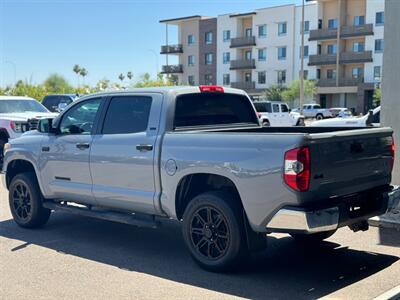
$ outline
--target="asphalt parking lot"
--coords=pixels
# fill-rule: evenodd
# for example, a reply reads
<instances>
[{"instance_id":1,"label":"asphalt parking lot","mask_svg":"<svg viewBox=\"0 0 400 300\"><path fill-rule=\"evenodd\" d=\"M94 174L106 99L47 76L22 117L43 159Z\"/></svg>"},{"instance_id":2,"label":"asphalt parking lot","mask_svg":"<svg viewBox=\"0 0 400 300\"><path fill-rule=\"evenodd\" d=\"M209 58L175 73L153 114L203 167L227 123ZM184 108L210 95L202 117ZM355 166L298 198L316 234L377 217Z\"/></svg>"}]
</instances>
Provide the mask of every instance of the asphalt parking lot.
<instances>
[{"instance_id":1,"label":"asphalt parking lot","mask_svg":"<svg viewBox=\"0 0 400 300\"><path fill-rule=\"evenodd\" d=\"M319 248L309 249L296 245L293 239L285 235L272 235L269 239L269 248L241 270L232 274L214 274L202 270L193 263L184 246L179 226L172 222L165 222L160 229L140 229L126 225L85 218L61 213L54 213L46 227L38 230L21 229L12 221L8 207L6 190L0 189L0 299L160 299L219 299L239 297L257 299L311 299L323 297L330 299L371 299L391 289L400 284L400 231L372 228L368 231L354 234L348 229L342 229Z\"/></svg>"}]
</instances>

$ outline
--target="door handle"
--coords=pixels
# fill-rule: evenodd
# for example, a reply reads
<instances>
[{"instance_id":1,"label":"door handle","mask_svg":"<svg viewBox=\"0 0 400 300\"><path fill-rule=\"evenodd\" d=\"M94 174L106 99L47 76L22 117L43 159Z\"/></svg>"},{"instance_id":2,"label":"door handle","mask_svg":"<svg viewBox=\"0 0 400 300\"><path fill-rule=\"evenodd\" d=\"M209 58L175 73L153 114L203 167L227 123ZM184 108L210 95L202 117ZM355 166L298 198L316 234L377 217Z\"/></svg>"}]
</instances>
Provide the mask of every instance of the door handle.
<instances>
[{"instance_id":1,"label":"door handle","mask_svg":"<svg viewBox=\"0 0 400 300\"><path fill-rule=\"evenodd\" d=\"M43 146L42 148L42 152L49 152L50 151L50 147L48 146Z\"/></svg>"},{"instance_id":2,"label":"door handle","mask_svg":"<svg viewBox=\"0 0 400 300\"><path fill-rule=\"evenodd\" d=\"M145 144L138 144L140 145L136 145L136 149L140 151L152 151L153 149L153 145Z\"/></svg>"},{"instance_id":3,"label":"door handle","mask_svg":"<svg viewBox=\"0 0 400 300\"><path fill-rule=\"evenodd\" d=\"M78 143L77 142L76 147L81 150L87 149L91 146L90 145L89 143Z\"/></svg>"}]
</instances>

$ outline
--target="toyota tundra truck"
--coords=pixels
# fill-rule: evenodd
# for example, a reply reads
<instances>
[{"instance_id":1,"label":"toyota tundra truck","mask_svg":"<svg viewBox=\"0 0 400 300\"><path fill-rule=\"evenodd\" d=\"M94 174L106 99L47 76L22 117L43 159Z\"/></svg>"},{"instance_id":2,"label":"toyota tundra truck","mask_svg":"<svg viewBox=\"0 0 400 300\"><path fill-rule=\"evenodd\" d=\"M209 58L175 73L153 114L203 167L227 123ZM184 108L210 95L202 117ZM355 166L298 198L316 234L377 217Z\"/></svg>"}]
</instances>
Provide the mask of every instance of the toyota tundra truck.
<instances>
[{"instance_id":1,"label":"toyota tundra truck","mask_svg":"<svg viewBox=\"0 0 400 300\"><path fill-rule=\"evenodd\" d=\"M184 241L193 259L203 268L213 271L231 270L252 252L265 248L267 234L277 232L290 234L296 241L316 245L342 227L349 226L355 231L368 229L367 218L385 213L399 202L399 189L390 185L394 158L394 146L391 128L261 127L253 103L244 91L217 86L189 87L152 88L94 94L79 99L54 119L41 119L38 130L27 132L5 145L3 173L4 183L9 192L9 205L13 217L18 226L30 228L42 226L48 221L52 211L62 211L144 227L156 228L161 225L163 219L172 219L181 223Z\"/></svg>"}]
</instances>

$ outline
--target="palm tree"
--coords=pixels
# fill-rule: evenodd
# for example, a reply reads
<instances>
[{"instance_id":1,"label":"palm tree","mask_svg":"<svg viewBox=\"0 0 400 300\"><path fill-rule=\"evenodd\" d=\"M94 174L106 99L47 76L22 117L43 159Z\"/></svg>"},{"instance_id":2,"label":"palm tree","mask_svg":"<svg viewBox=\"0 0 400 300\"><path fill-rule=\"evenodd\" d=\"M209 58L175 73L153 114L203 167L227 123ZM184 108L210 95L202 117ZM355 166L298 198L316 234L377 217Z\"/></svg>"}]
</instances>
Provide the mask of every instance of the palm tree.
<instances>
[{"instance_id":1,"label":"palm tree","mask_svg":"<svg viewBox=\"0 0 400 300\"><path fill-rule=\"evenodd\" d=\"M83 77L83 83L84 85L84 80L85 76L89 75L88 74L88 71L84 68L81 69L79 74Z\"/></svg>"},{"instance_id":2,"label":"palm tree","mask_svg":"<svg viewBox=\"0 0 400 300\"><path fill-rule=\"evenodd\" d=\"M77 64L76 63L73 67L73 72L76 73L77 77L77 83L79 87L79 78L81 70L81 67Z\"/></svg>"},{"instance_id":3,"label":"palm tree","mask_svg":"<svg viewBox=\"0 0 400 300\"><path fill-rule=\"evenodd\" d=\"M125 78L124 74L121 73L118 77L121 82L125 79Z\"/></svg>"},{"instance_id":4,"label":"palm tree","mask_svg":"<svg viewBox=\"0 0 400 300\"><path fill-rule=\"evenodd\" d=\"M128 73L127 71L127 77L130 79L128 80L132 80L133 76L133 74L130 70Z\"/></svg>"}]
</instances>

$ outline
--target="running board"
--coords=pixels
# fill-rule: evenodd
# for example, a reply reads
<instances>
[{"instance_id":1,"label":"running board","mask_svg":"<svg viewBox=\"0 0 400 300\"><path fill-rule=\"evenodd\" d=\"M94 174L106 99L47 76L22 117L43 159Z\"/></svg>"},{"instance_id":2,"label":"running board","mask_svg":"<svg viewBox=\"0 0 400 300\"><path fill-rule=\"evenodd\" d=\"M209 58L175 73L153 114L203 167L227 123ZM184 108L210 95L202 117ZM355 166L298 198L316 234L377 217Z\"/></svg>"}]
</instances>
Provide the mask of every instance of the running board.
<instances>
[{"instance_id":1,"label":"running board","mask_svg":"<svg viewBox=\"0 0 400 300\"><path fill-rule=\"evenodd\" d=\"M148 228L152 228L154 229L160 227L160 222L155 220L155 216L135 213L124 213L120 212L97 209L90 209L84 206L80 206L64 204L48 201L50 202L43 202L43 207L49 209L56 211L62 211L70 213L77 215L110 221L120 223L132 225L139 227Z\"/></svg>"}]
</instances>

